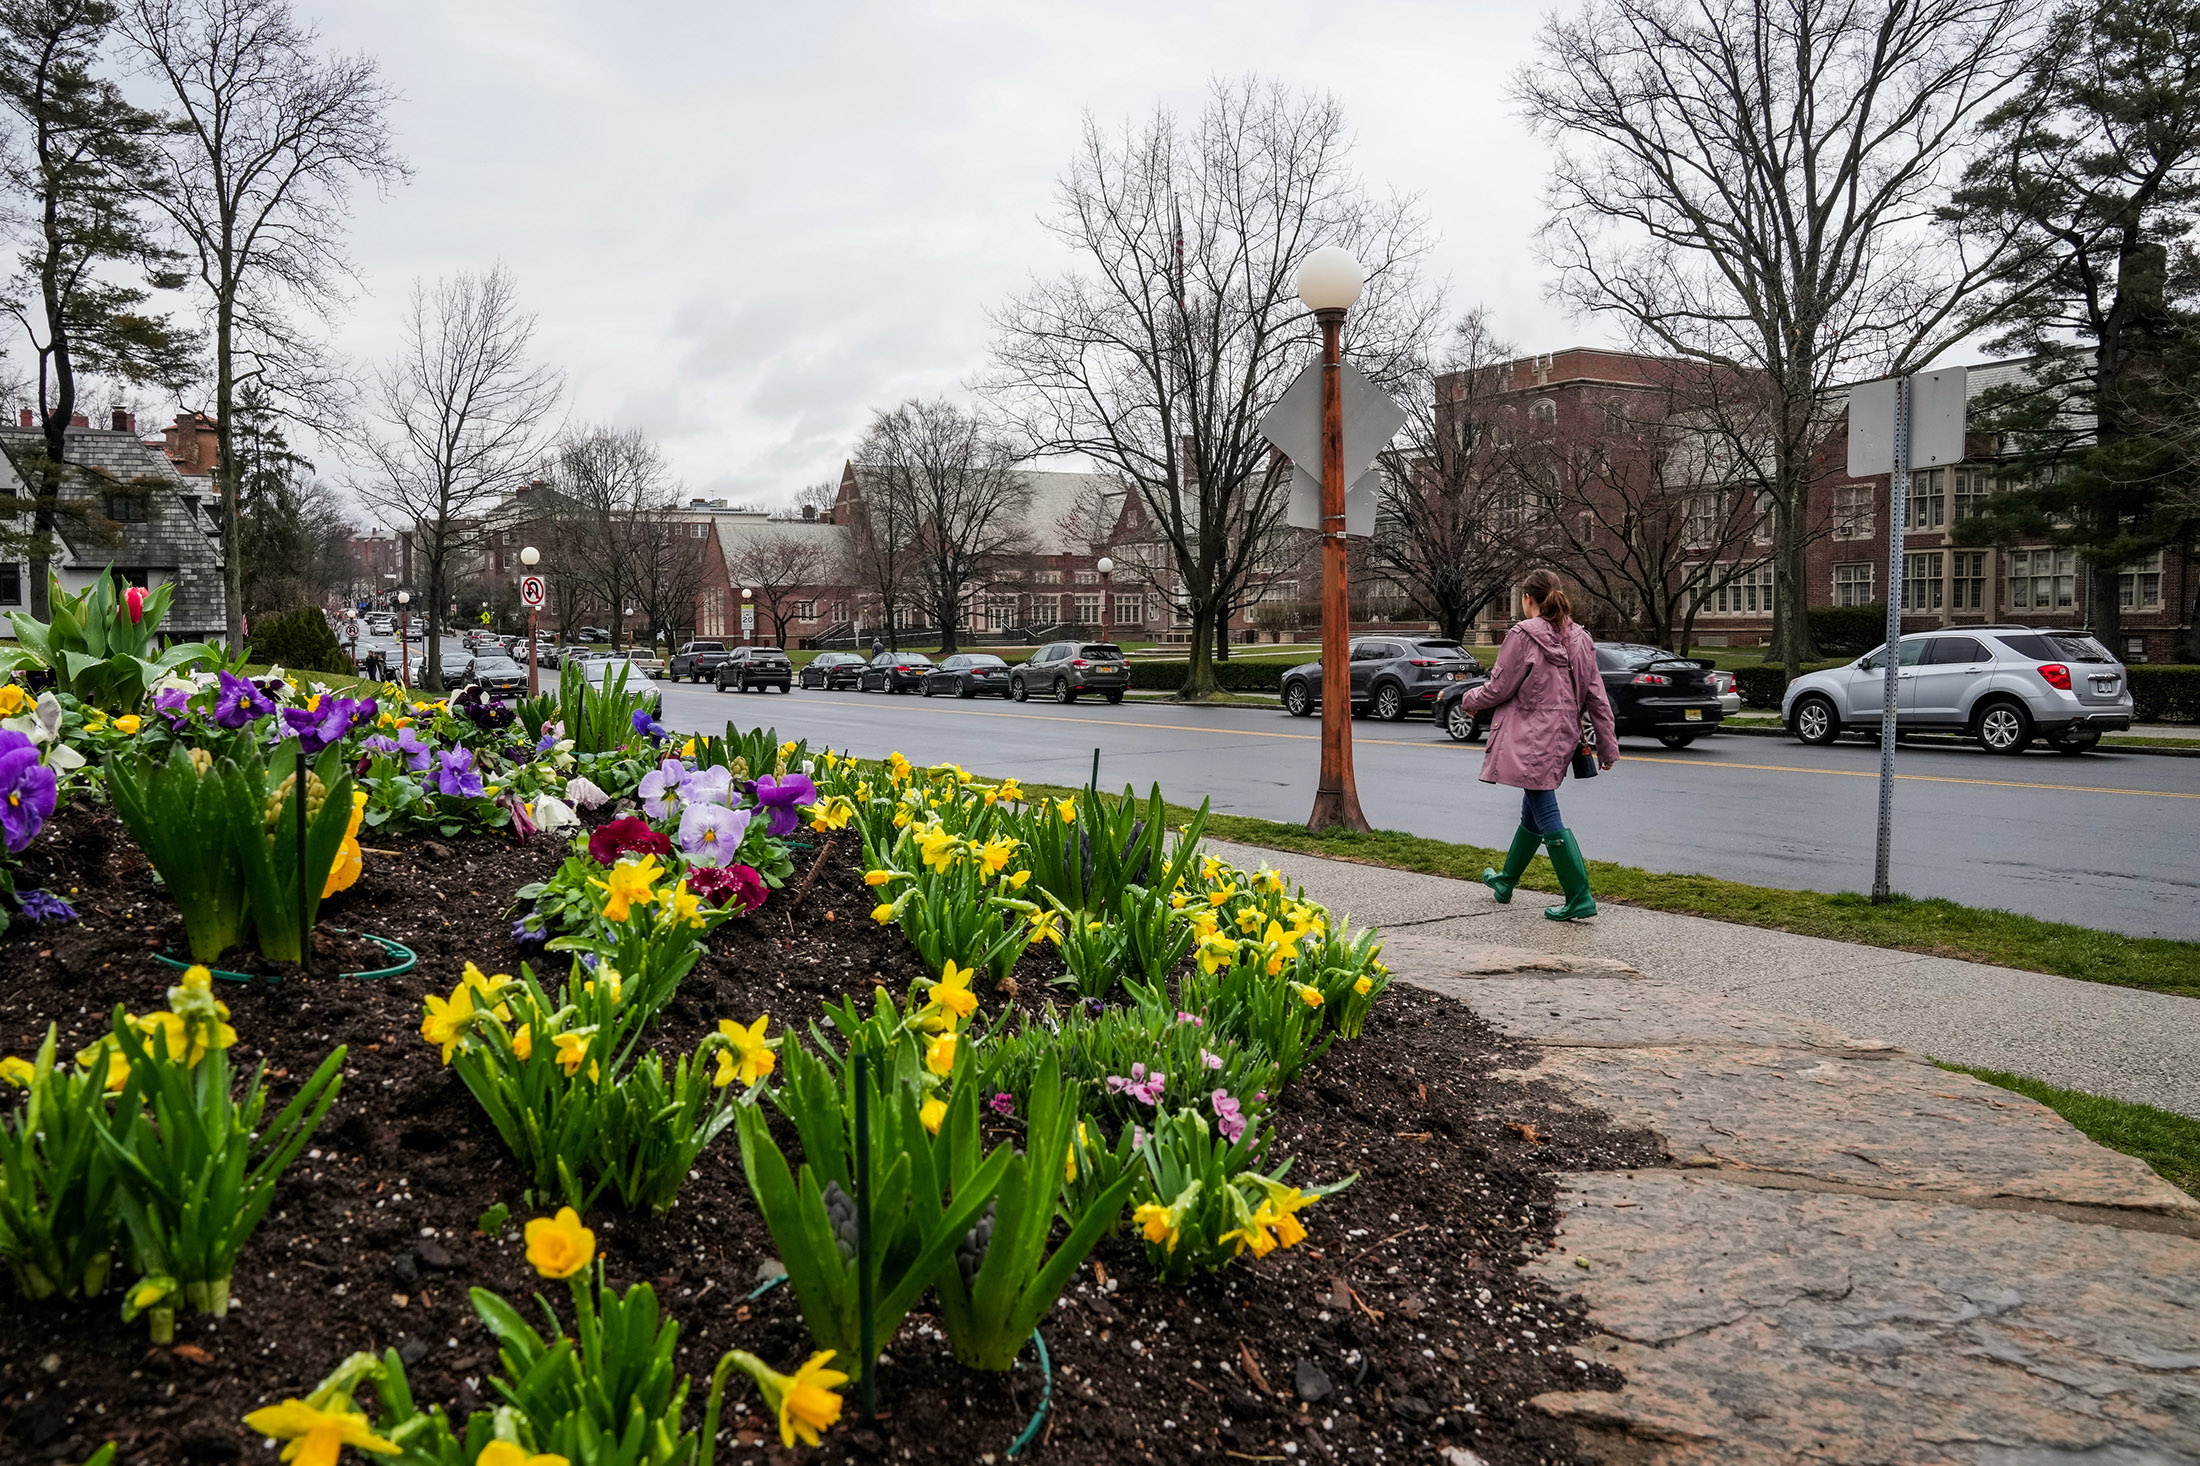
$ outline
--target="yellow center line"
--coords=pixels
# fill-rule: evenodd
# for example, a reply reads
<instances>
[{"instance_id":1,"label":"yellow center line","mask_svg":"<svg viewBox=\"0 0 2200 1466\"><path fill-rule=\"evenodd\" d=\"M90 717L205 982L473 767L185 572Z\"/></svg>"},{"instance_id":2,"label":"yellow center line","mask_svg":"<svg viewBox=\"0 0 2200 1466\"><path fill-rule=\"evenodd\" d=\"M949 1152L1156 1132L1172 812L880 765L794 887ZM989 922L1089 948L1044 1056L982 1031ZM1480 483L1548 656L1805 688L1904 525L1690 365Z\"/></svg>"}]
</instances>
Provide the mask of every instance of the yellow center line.
<instances>
[{"instance_id":1,"label":"yellow center line","mask_svg":"<svg viewBox=\"0 0 2200 1466\"><path fill-rule=\"evenodd\" d=\"M994 718L1165 731L1173 733L1208 733L1223 737L1280 739L1318 743L1319 734L1155 723L1112 718L947 708L928 709L936 715ZM2131 789L1938 775L1897 773L1896 780L2024 789L2054 792L2077 792L2146 797L2200 800L2200 792ZM1774 765L1628 754L1620 762L1650 762L1689 768L1780 772L1876 779L1879 771ZM1354 744L1414 748L1443 748L1449 745L1433 739L1391 739L1355 736Z\"/></svg>"}]
</instances>

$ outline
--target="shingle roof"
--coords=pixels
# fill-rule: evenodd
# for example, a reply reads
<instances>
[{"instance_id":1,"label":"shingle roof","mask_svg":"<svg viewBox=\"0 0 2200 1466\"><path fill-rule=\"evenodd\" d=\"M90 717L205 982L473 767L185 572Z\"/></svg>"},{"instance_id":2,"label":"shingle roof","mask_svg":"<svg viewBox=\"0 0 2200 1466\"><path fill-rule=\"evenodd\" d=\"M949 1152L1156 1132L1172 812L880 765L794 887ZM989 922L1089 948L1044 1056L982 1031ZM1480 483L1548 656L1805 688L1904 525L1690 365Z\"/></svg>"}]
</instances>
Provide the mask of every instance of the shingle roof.
<instances>
[{"instance_id":1,"label":"shingle roof","mask_svg":"<svg viewBox=\"0 0 2200 1466\"><path fill-rule=\"evenodd\" d=\"M164 571L176 586L165 630L193 639L220 634L226 627L220 554L186 484L164 452L145 444L134 433L72 427L66 431L70 471L64 478L62 499L81 512L64 518L57 528L71 562L83 568L111 563L125 568ZM0 447L17 482L22 482L19 460L44 452L44 436L36 429L0 425ZM119 523L106 518L103 494L110 484L144 491L148 512L144 521Z\"/></svg>"}]
</instances>

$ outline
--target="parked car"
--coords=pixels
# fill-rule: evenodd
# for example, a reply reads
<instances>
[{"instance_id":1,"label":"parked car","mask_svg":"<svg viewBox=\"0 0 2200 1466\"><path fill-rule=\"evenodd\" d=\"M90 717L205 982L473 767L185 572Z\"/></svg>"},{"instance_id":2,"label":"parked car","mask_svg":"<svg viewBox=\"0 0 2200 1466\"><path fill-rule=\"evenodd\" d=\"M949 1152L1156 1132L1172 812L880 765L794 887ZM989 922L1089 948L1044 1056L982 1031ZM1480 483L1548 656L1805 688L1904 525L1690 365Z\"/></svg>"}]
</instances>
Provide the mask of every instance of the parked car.
<instances>
[{"instance_id":1,"label":"parked car","mask_svg":"<svg viewBox=\"0 0 2200 1466\"><path fill-rule=\"evenodd\" d=\"M1027 701L1034 691L1051 694L1058 703L1071 703L1084 693L1098 693L1110 704L1120 704L1130 681L1127 661L1119 645L1103 642L1058 642L1043 646L1025 663L1010 670L1010 695L1018 702Z\"/></svg>"},{"instance_id":2,"label":"parked car","mask_svg":"<svg viewBox=\"0 0 2200 1466\"><path fill-rule=\"evenodd\" d=\"M2103 732L2128 729L2134 714L2126 669L2093 637L2082 631L2011 626L1956 627L1902 638L1898 647L1898 730L1967 731L1988 753L2019 754L2038 736L2063 753L2082 753L2096 746ZM1883 714L1886 647L1882 646L1855 662L1798 677L1786 689L1781 712L1788 731L1804 743L1831 744L1845 731L1877 732Z\"/></svg>"},{"instance_id":3,"label":"parked car","mask_svg":"<svg viewBox=\"0 0 2200 1466\"><path fill-rule=\"evenodd\" d=\"M1736 677L1732 672L1714 669L1710 674L1713 690L1720 700L1723 715L1728 718L1737 715L1741 709L1741 698Z\"/></svg>"},{"instance_id":4,"label":"parked car","mask_svg":"<svg viewBox=\"0 0 2200 1466\"><path fill-rule=\"evenodd\" d=\"M574 640L584 643L608 643L611 638L607 629L597 627L584 626L575 631Z\"/></svg>"},{"instance_id":5,"label":"parked car","mask_svg":"<svg viewBox=\"0 0 2200 1466\"><path fill-rule=\"evenodd\" d=\"M459 681L477 683L486 691L500 695L525 694L527 685L527 669L509 657L498 653L474 656L461 672Z\"/></svg>"},{"instance_id":6,"label":"parked car","mask_svg":"<svg viewBox=\"0 0 2200 1466\"><path fill-rule=\"evenodd\" d=\"M1597 645L1598 668L1613 708L1616 730L1620 737L1653 737L1670 749L1684 748L1717 729L1726 714L1720 697L1714 689L1711 664L1650 646L1622 642ZM1437 707L1437 722L1454 741L1475 742L1486 735L1493 713L1469 714L1458 705L1468 686L1446 689Z\"/></svg>"},{"instance_id":7,"label":"parked car","mask_svg":"<svg viewBox=\"0 0 2200 1466\"><path fill-rule=\"evenodd\" d=\"M784 694L792 691L793 675L791 662L786 653L775 646L742 646L725 652L715 667L713 678L717 689L722 692L730 688L745 693L753 688L776 687Z\"/></svg>"},{"instance_id":8,"label":"parked car","mask_svg":"<svg viewBox=\"0 0 2200 1466\"><path fill-rule=\"evenodd\" d=\"M884 651L874 656L863 668L858 678L857 689L863 692L878 691L903 693L919 689L923 679L935 666L930 658L920 653Z\"/></svg>"},{"instance_id":9,"label":"parked car","mask_svg":"<svg viewBox=\"0 0 2200 1466\"><path fill-rule=\"evenodd\" d=\"M654 716L661 716L663 707L662 690L644 669L626 657L589 657L577 663L581 676L598 689L607 689L616 682L621 672L625 674L625 690L629 695L649 694L649 701L646 705Z\"/></svg>"},{"instance_id":10,"label":"parked car","mask_svg":"<svg viewBox=\"0 0 2200 1466\"><path fill-rule=\"evenodd\" d=\"M987 653L960 653L947 658L922 679L921 689L924 696L945 695L970 698L983 694L1007 697L1010 693L1010 667L1000 656Z\"/></svg>"},{"instance_id":11,"label":"parked car","mask_svg":"<svg viewBox=\"0 0 2200 1466\"><path fill-rule=\"evenodd\" d=\"M850 652L825 652L815 658L800 671L798 682L803 689L839 690L857 688L867 660L859 654Z\"/></svg>"},{"instance_id":12,"label":"parked car","mask_svg":"<svg viewBox=\"0 0 2200 1466\"><path fill-rule=\"evenodd\" d=\"M1354 637L1349 646L1352 709L1355 715L1370 713L1390 721L1402 720L1411 711L1435 711L1440 695L1455 684L1482 681L1481 664L1456 641L1439 637L1386 635ZM1284 708L1295 716L1308 716L1322 699L1322 672L1319 660L1286 669L1280 687Z\"/></svg>"},{"instance_id":13,"label":"parked car","mask_svg":"<svg viewBox=\"0 0 2200 1466\"><path fill-rule=\"evenodd\" d=\"M699 684L716 671L718 665L726 659L727 650L723 643L715 641L691 641L678 649L672 658L669 667L669 679L675 682L685 680Z\"/></svg>"}]
</instances>

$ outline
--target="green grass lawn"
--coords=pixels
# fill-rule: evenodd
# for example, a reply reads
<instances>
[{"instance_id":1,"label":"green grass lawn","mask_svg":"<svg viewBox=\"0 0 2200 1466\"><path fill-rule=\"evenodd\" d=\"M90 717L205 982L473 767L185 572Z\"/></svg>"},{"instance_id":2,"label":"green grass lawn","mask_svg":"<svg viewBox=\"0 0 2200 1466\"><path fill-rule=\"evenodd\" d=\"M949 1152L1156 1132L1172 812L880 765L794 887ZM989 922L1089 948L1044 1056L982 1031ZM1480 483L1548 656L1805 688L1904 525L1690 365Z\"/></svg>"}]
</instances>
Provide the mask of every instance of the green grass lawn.
<instances>
[{"instance_id":1,"label":"green grass lawn","mask_svg":"<svg viewBox=\"0 0 2200 1466\"><path fill-rule=\"evenodd\" d=\"M2168 1182L2200 1198L2200 1120L2148 1106L2061 1088L2012 1073L1936 1061L1941 1068L1964 1073L2045 1104L2095 1142L2143 1160Z\"/></svg>"}]
</instances>

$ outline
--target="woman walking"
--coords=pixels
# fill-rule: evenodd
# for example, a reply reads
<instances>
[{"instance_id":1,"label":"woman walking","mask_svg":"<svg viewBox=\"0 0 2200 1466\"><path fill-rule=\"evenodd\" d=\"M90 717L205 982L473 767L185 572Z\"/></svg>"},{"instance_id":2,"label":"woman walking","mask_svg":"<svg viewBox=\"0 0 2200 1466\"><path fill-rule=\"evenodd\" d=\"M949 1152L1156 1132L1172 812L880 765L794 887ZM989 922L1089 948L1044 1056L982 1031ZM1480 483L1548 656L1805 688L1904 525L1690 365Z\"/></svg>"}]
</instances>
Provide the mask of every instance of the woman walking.
<instances>
[{"instance_id":1,"label":"woman walking","mask_svg":"<svg viewBox=\"0 0 2200 1466\"><path fill-rule=\"evenodd\" d=\"M1567 922L1597 914L1579 847L1563 822L1554 793L1582 741L1581 717L1586 710L1595 731L1597 764L1608 771L1617 760L1613 713L1598 671L1592 638L1570 617L1570 604L1557 574L1537 569L1522 583L1522 619L1508 631L1490 681L1463 696L1461 706L1470 713L1496 709L1481 767L1480 780L1523 790L1521 821L1501 870L1485 869L1482 878L1501 903L1507 902L1539 846L1547 849L1567 899L1544 910L1548 918Z\"/></svg>"}]
</instances>

